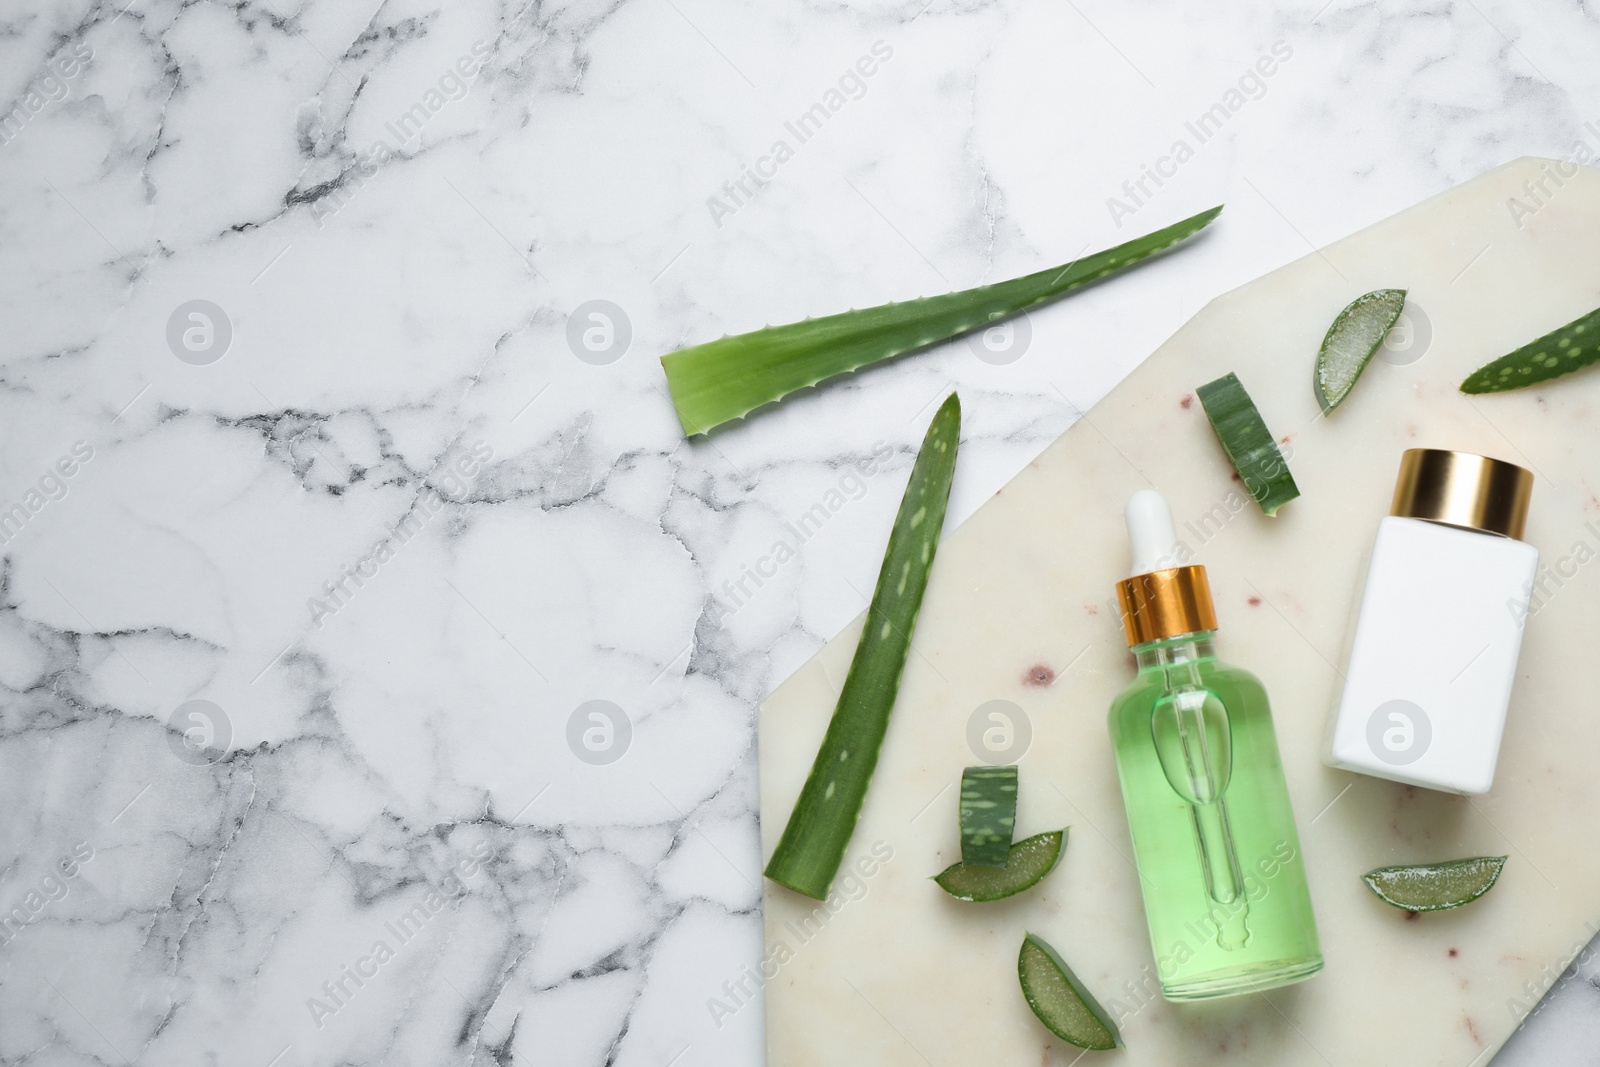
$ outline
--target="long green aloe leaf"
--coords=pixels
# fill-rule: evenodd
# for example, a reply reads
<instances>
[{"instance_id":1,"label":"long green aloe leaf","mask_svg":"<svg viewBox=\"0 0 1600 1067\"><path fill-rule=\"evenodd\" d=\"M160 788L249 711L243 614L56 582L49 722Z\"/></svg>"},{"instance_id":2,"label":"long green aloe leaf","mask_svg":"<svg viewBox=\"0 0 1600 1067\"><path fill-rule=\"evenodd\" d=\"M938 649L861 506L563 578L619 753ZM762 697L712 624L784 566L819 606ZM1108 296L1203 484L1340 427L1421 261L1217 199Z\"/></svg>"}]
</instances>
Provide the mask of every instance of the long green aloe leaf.
<instances>
[{"instance_id":1,"label":"long green aloe leaf","mask_svg":"<svg viewBox=\"0 0 1600 1067\"><path fill-rule=\"evenodd\" d=\"M1127 268L1193 235L1215 219L1222 209L1221 205L1144 236L1056 268L965 291L852 311L720 339L669 353L660 357L676 409L686 434L702 433L798 390L843 373L986 327L1061 296L1092 281Z\"/></svg>"},{"instance_id":2,"label":"long green aloe leaf","mask_svg":"<svg viewBox=\"0 0 1600 1067\"><path fill-rule=\"evenodd\" d=\"M890 537L867 617L833 714L812 767L765 873L771 880L817 900L826 898L856 825L888 725L943 522L959 444L960 408L958 397L953 393L935 413L915 462Z\"/></svg>"},{"instance_id":3,"label":"long green aloe leaf","mask_svg":"<svg viewBox=\"0 0 1600 1067\"><path fill-rule=\"evenodd\" d=\"M1600 308L1489 363L1475 371L1462 382L1460 389L1462 393L1477 394L1512 390L1550 380L1600 361Z\"/></svg>"}]
</instances>

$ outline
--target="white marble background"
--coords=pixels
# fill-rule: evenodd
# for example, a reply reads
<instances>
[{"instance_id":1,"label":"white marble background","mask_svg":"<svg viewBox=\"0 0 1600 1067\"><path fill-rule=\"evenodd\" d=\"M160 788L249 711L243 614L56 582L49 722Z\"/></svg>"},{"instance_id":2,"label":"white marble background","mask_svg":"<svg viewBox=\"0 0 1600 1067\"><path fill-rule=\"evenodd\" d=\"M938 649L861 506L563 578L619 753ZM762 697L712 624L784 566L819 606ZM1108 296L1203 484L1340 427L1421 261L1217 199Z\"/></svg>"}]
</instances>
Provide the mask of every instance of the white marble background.
<instances>
[{"instance_id":1,"label":"white marble background","mask_svg":"<svg viewBox=\"0 0 1600 1067\"><path fill-rule=\"evenodd\" d=\"M754 705L859 610L930 402L959 385L968 422L952 517L966 515L1210 297L1516 155L1600 150L1600 6L1593 0L1387 4L1053 0L731 4L719 0L86 2L6 0L0 17L0 455L0 1061L7 1063L699 1065L759 1062L759 1004L714 1023L707 1004L759 956ZM709 440L682 440L655 356L718 333L993 280L1064 261L1225 198L1228 212L1195 247L1031 317L1027 351L998 366L961 341L798 398ZM1600 1028L1600 966L1562 984L1497 1064L1593 1064ZM719 614L716 598L782 536L783 523L843 485L847 500L793 560ZM1197 150L1118 227L1106 202L1183 137ZM761 157L817 102L839 106L775 171ZM1232 106L1221 133L1199 146L1184 124L1218 103ZM872 481L844 484L846 460L877 449L891 457ZM759 164L773 176L753 197L722 192ZM1290 55L1258 82L1245 75L1276 44ZM612 341L584 304L611 301ZM878 45L871 78L840 79Z\"/></svg>"}]
</instances>

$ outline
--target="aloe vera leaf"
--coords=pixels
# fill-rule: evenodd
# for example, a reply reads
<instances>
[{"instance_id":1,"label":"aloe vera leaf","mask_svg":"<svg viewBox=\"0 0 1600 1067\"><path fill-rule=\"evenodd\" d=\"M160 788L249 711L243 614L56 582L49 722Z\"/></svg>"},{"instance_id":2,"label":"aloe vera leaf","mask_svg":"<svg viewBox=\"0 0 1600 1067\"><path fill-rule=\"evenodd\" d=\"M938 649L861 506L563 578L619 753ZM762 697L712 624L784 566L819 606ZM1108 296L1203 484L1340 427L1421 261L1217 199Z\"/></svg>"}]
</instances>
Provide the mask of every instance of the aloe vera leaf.
<instances>
[{"instance_id":1,"label":"aloe vera leaf","mask_svg":"<svg viewBox=\"0 0 1600 1067\"><path fill-rule=\"evenodd\" d=\"M1017 806L1018 769L1015 765L1001 766L984 765L965 768L960 782L959 825L963 863L972 866L1002 867L1006 865L1013 837Z\"/></svg>"},{"instance_id":2,"label":"aloe vera leaf","mask_svg":"<svg viewBox=\"0 0 1600 1067\"><path fill-rule=\"evenodd\" d=\"M1277 445L1244 387L1235 374L1231 372L1195 390L1216 435L1247 489L1267 516L1273 516L1278 508L1299 495L1299 491Z\"/></svg>"},{"instance_id":3,"label":"aloe vera leaf","mask_svg":"<svg viewBox=\"0 0 1600 1067\"><path fill-rule=\"evenodd\" d=\"M1078 1047L1093 1050L1108 1050L1122 1045L1121 1035L1115 1022L1077 977L1056 950L1036 934L1027 933L1019 954L1018 968L1021 987L1028 1005L1044 1025L1059 1037Z\"/></svg>"},{"instance_id":4,"label":"aloe vera leaf","mask_svg":"<svg viewBox=\"0 0 1600 1067\"><path fill-rule=\"evenodd\" d=\"M722 338L660 356L674 405L686 434L699 434L823 380L992 325L1150 257L1201 230L1221 213L1221 205L1152 233L1060 266L1007 281L958 292L862 309Z\"/></svg>"},{"instance_id":5,"label":"aloe vera leaf","mask_svg":"<svg viewBox=\"0 0 1600 1067\"><path fill-rule=\"evenodd\" d=\"M1382 288L1359 296L1342 310L1330 326L1321 344L1314 369L1314 392L1323 412L1330 412L1345 399L1399 317L1405 302L1406 290Z\"/></svg>"},{"instance_id":6,"label":"aloe vera leaf","mask_svg":"<svg viewBox=\"0 0 1600 1067\"><path fill-rule=\"evenodd\" d=\"M1029 837L1011 846L1004 866L972 866L960 861L948 867L932 879L947 893L959 900L970 902L990 902L1013 896L1034 886L1053 870L1062 856L1067 836L1066 828Z\"/></svg>"},{"instance_id":7,"label":"aloe vera leaf","mask_svg":"<svg viewBox=\"0 0 1600 1067\"><path fill-rule=\"evenodd\" d=\"M1550 380L1600 361L1600 308L1589 313L1493 361L1473 372L1460 384L1460 391L1469 395L1512 390Z\"/></svg>"},{"instance_id":8,"label":"aloe vera leaf","mask_svg":"<svg viewBox=\"0 0 1600 1067\"><path fill-rule=\"evenodd\" d=\"M960 404L954 392L934 415L915 462L893 527L864 625L833 714L812 767L764 874L774 881L817 900L825 899L855 828L885 736L944 519L959 444Z\"/></svg>"},{"instance_id":9,"label":"aloe vera leaf","mask_svg":"<svg viewBox=\"0 0 1600 1067\"><path fill-rule=\"evenodd\" d=\"M1361 876L1373 893L1390 905L1409 911L1436 911L1453 909L1475 901L1495 885L1508 857L1503 855L1478 857L1433 864L1381 867Z\"/></svg>"}]
</instances>

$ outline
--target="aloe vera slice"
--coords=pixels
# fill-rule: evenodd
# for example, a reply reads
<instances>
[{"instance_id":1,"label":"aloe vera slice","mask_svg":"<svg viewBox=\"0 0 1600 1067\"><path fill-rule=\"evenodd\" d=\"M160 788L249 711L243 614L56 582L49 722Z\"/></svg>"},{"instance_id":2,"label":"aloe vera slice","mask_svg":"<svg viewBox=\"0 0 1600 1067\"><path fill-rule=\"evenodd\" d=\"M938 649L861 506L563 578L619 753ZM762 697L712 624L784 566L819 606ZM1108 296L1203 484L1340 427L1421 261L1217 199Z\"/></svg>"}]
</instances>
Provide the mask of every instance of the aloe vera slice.
<instances>
[{"instance_id":1,"label":"aloe vera slice","mask_svg":"<svg viewBox=\"0 0 1600 1067\"><path fill-rule=\"evenodd\" d=\"M1397 320L1404 306L1407 291L1398 289L1381 289L1364 294L1345 307L1330 326L1320 346L1314 373L1314 392L1323 412L1330 412L1345 399Z\"/></svg>"},{"instance_id":2,"label":"aloe vera slice","mask_svg":"<svg viewBox=\"0 0 1600 1067\"><path fill-rule=\"evenodd\" d=\"M1020 950L1018 968L1021 988L1029 1006L1044 1025L1060 1038L1078 1047L1093 1050L1108 1050L1122 1045L1120 1034L1113 1020L1081 983L1058 953L1041 938L1028 932Z\"/></svg>"},{"instance_id":3,"label":"aloe vera slice","mask_svg":"<svg viewBox=\"0 0 1600 1067\"><path fill-rule=\"evenodd\" d=\"M699 434L820 381L994 324L1145 259L1200 231L1221 212L1221 205L1155 232L1061 266L1006 281L959 292L847 312L723 338L660 356L675 408L686 434Z\"/></svg>"},{"instance_id":4,"label":"aloe vera slice","mask_svg":"<svg viewBox=\"0 0 1600 1067\"><path fill-rule=\"evenodd\" d=\"M1004 866L974 866L964 862L953 864L933 878L945 892L958 899L969 902L990 902L1018 894L1034 886L1054 869L1064 852L1067 829L1038 834L1011 845Z\"/></svg>"},{"instance_id":5,"label":"aloe vera slice","mask_svg":"<svg viewBox=\"0 0 1600 1067\"><path fill-rule=\"evenodd\" d=\"M1000 867L1006 865L1013 837L1017 803L1017 766L975 766L964 769L961 780L959 803L959 826L963 863L970 865Z\"/></svg>"},{"instance_id":6,"label":"aloe vera slice","mask_svg":"<svg viewBox=\"0 0 1600 1067\"><path fill-rule=\"evenodd\" d=\"M1550 380L1600 361L1600 308L1493 361L1473 372L1460 385L1461 393L1478 394L1512 390Z\"/></svg>"},{"instance_id":7,"label":"aloe vera slice","mask_svg":"<svg viewBox=\"0 0 1600 1067\"><path fill-rule=\"evenodd\" d=\"M959 444L960 403L953 393L935 413L915 462L893 526L865 623L833 714L812 767L765 873L771 880L817 900L825 899L855 828L888 725L944 519Z\"/></svg>"},{"instance_id":8,"label":"aloe vera slice","mask_svg":"<svg viewBox=\"0 0 1600 1067\"><path fill-rule=\"evenodd\" d=\"M1235 374L1231 372L1198 388L1196 393L1220 442L1247 489L1266 515L1273 516L1279 507L1298 496L1299 491L1276 443L1244 387Z\"/></svg>"},{"instance_id":9,"label":"aloe vera slice","mask_svg":"<svg viewBox=\"0 0 1600 1067\"><path fill-rule=\"evenodd\" d=\"M1486 856L1434 864L1381 867L1361 876L1370 890L1385 902L1408 911L1442 911L1462 906L1483 896L1496 883L1508 856Z\"/></svg>"}]
</instances>

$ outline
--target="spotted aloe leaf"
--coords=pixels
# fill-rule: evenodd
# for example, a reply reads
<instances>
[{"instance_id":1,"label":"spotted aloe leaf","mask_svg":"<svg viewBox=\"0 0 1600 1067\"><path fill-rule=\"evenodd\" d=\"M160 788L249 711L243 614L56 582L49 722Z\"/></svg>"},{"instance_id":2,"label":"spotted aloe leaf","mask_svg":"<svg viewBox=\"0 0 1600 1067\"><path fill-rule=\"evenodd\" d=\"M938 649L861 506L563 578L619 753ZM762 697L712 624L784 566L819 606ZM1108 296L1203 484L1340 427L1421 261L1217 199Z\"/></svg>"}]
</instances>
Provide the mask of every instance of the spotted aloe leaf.
<instances>
[{"instance_id":1,"label":"spotted aloe leaf","mask_svg":"<svg viewBox=\"0 0 1600 1067\"><path fill-rule=\"evenodd\" d=\"M1088 283L1127 268L1193 235L1215 219L1222 209L1220 205L1165 228L1064 265L1006 281L964 291L852 311L720 339L669 353L660 357L679 418L687 435L699 434L823 380L989 326L1057 298Z\"/></svg>"},{"instance_id":2,"label":"spotted aloe leaf","mask_svg":"<svg viewBox=\"0 0 1600 1067\"><path fill-rule=\"evenodd\" d=\"M962 773L960 790L959 823L963 863L972 866L1002 867L1007 864L1013 837L1018 797L1018 769L1016 765L996 766L981 765L967 768Z\"/></svg>"},{"instance_id":3,"label":"spotted aloe leaf","mask_svg":"<svg viewBox=\"0 0 1600 1067\"><path fill-rule=\"evenodd\" d=\"M818 900L826 899L861 812L886 732L943 524L959 446L960 404L954 393L936 411L917 456L895 520L862 631L835 708L812 767L764 874L775 882Z\"/></svg>"},{"instance_id":4,"label":"spotted aloe leaf","mask_svg":"<svg viewBox=\"0 0 1600 1067\"><path fill-rule=\"evenodd\" d=\"M1512 390L1550 380L1600 361L1600 308L1489 363L1475 371L1462 382L1460 389L1462 393L1477 394Z\"/></svg>"}]
</instances>

